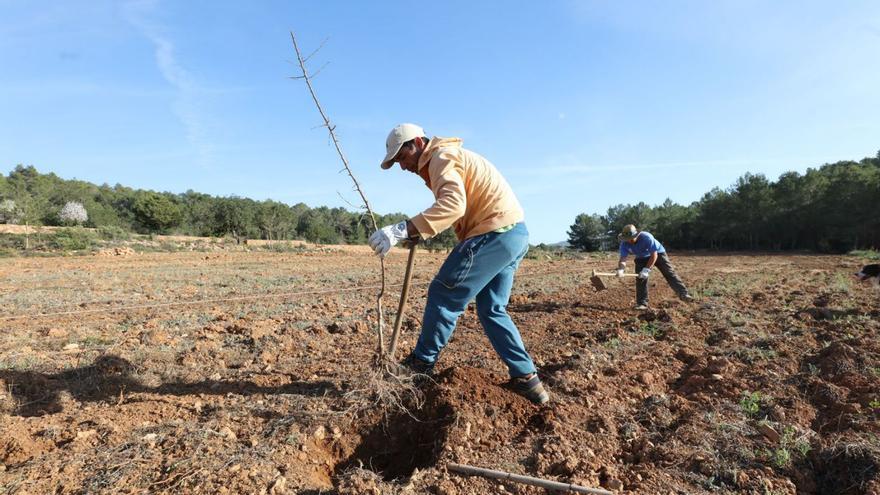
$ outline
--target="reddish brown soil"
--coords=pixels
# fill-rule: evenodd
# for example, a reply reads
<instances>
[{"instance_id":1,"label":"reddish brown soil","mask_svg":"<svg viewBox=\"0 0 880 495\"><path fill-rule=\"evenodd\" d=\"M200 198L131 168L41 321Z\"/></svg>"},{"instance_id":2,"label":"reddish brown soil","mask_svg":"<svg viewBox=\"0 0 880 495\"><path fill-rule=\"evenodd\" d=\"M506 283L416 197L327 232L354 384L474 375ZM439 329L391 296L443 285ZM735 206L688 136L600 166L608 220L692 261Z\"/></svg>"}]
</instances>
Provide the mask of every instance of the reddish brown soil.
<instances>
[{"instance_id":1,"label":"reddish brown soil","mask_svg":"<svg viewBox=\"0 0 880 495\"><path fill-rule=\"evenodd\" d=\"M334 493L541 494L543 489L450 473L446 463L455 462L626 493L878 494L880 484L880 293L853 280L859 259L833 256L703 256L672 253L672 259L699 301L689 304L676 300L660 276L651 278L652 311L634 312L631 282L609 281L609 290L596 294L588 282L589 269L613 267L614 259L527 260L521 269L509 308L553 398L549 406L537 407L506 388L506 370L488 344L472 308L462 316L456 334L439 362L437 377L416 390L376 378L375 290L301 294L377 283L378 263L368 255L352 251L289 253L186 253L99 257L0 260L0 430L0 493ZM402 355L414 345L426 284L443 257L421 252L400 346ZM405 258L401 252L388 259L389 283L399 283ZM385 318L393 321L397 285L385 300ZM36 317L63 309L72 314ZM249 298L268 293L288 295L269 298ZM184 300L192 304L154 306Z\"/></svg>"}]
</instances>

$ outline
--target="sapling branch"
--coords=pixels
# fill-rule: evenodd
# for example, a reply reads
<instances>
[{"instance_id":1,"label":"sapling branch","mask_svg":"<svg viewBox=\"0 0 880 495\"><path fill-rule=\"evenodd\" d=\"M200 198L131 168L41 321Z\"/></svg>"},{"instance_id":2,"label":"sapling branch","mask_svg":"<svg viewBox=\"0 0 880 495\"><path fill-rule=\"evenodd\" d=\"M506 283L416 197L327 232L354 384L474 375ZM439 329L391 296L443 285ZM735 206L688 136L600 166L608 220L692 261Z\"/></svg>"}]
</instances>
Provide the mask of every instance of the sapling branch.
<instances>
[{"instance_id":1,"label":"sapling branch","mask_svg":"<svg viewBox=\"0 0 880 495\"><path fill-rule=\"evenodd\" d=\"M320 48L305 58L302 55L293 32L291 30L290 35L302 75L292 79L301 79L305 82L311 96L324 122L323 125L327 130L346 171L353 182L355 188L362 200L372 222L374 230L378 230L378 226L372 209L360 185L352 171L335 133L335 125L332 125L317 97L311 82L314 76L309 74L306 65L306 60L314 55ZM377 334L378 338L378 346L379 366L384 366L384 318L382 306L382 299L385 292L386 282L384 258L380 258L381 282L381 287L376 299L378 322Z\"/></svg>"}]
</instances>

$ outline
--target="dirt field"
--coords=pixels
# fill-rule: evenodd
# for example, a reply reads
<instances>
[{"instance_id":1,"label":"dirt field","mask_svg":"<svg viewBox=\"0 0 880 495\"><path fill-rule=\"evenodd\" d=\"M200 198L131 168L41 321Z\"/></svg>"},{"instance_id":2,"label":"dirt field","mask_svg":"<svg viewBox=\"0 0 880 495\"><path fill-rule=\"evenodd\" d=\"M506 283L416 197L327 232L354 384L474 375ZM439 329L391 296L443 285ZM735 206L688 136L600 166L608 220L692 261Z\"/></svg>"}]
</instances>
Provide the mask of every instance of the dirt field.
<instances>
[{"instance_id":1,"label":"dirt field","mask_svg":"<svg viewBox=\"0 0 880 495\"><path fill-rule=\"evenodd\" d=\"M366 252L321 250L293 253L251 252L195 252L0 260L0 493L331 493L542 494L543 489L449 473L445 465L454 462L628 493L878 494L880 484L880 294L851 277L861 260L839 256L709 256L670 254L698 302L680 303L658 274L651 279L652 311L635 312L632 282L609 281L610 290L595 294L587 279L591 268L613 269L615 259L525 260L509 308L553 398L549 407L536 407L504 387L506 372L489 345L472 310L466 312L439 363L436 382L423 385L419 393L376 380L372 365L376 348L375 289L356 289L378 284L378 262ZM444 255L420 253L400 347L402 355L410 350L417 336L426 287ZM401 282L406 255L398 250L387 261L390 284ZM400 286L394 285L385 299L386 319L392 322ZM410 413L386 401L396 391Z\"/></svg>"}]
</instances>

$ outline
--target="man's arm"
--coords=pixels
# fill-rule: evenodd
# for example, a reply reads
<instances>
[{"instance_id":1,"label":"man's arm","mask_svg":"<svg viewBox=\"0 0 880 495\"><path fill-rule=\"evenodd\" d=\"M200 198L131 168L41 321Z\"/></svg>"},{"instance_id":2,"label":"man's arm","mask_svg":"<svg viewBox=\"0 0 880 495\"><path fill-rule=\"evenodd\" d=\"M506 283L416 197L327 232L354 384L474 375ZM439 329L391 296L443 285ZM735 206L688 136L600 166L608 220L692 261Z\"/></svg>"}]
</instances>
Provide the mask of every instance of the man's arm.
<instances>
[{"instance_id":1,"label":"man's arm","mask_svg":"<svg viewBox=\"0 0 880 495\"><path fill-rule=\"evenodd\" d=\"M658 257L658 255L657 251L653 251L651 254L649 259L645 266L645 268L653 268L654 265Z\"/></svg>"},{"instance_id":2,"label":"man's arm","mask_svg":"<svg viewBox=\"0 0 880 495\"><path fill-rule=\"evenodd\" d=\"M436 200L433 205L418 215L412 218L411 221L417 233L423 238L430 238L448 228L464 215L467 203L463 179L456 166L459 162L459 156L452 151L440 150L427 165L429 169L431 186Z\"/></svg>"},{"instance_id":3,"label":"man's arm","mask_svg":"<svg viewBox=\"0 0 880 495\"><path fill-rule=\"evenodd\" d=\"M628 256L628 251L625 244L621 241L619 248L619 253L618 270L625 270L625 261Z\"/></svg>"}]
</instances>

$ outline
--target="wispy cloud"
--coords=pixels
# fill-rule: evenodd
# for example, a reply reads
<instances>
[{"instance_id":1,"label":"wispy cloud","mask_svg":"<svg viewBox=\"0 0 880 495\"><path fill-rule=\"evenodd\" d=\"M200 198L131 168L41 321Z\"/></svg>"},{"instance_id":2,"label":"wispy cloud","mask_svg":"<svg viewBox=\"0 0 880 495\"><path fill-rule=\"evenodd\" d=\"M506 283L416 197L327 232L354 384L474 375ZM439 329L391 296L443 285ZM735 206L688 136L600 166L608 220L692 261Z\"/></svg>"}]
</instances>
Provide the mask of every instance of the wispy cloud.
<instances>
[{"instance_id":1,"label":"wispy cloud","mask_svg":"<svg viewBox=\"0 0 880 495\"><path fill-rule=\"evenodd\" d=\"M149 16L158 6L158 0L132 0L124 5L124 13L128 21L153 43L155 50L155 58L158 69L165 80L176 89L177 93L173 109L186 130L186 139L195 150L198 158L199 165L207 167L212 163L215 149L209 138L205 123L198 101L203 91L193 77L175 58L175 46L172 40L161 33L161 27L149 20Z\"/></svg>"}]
</instances>

